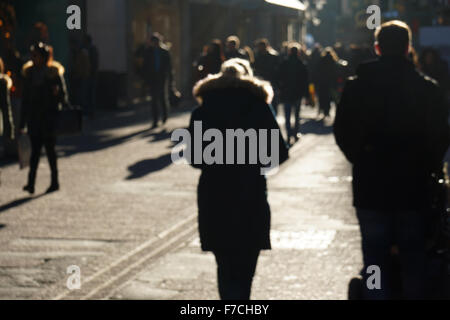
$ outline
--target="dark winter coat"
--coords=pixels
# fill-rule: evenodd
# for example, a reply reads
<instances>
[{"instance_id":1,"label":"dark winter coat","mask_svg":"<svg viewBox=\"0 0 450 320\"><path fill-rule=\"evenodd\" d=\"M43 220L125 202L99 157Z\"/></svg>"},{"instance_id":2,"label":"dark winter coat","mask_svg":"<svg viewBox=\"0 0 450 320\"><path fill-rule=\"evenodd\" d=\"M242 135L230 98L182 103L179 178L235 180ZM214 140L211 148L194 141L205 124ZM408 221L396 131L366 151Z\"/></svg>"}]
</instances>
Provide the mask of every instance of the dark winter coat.
<instances>
[{"instance_id":1,"label":"dark winter coat","mask_svg":"<svg viewBox=\"0 0 450 320\"><path fill-rule=\"evenodd\" d=\"M23 88L23 95L21 113L20 128L23 129L27 126L29 135L36 135L46 137L52 137L56 135L56 128L57 116L62 107L66 106L68 103L66 87L64 77L64 68L58 62L53 62L51 66L45 67L40 71L34 66L31 61L24 65L23 72L24 79Z\"/></svg>"},{"instance_id":2,"label":"dark winter coat","mask_svg":"<svg viewBox=\"0 0 450 320\"><path fill-rule=\"evenodd\" d=\"M357 71L357 76L347 82L343 95L338 107L334 128L337 143L353 166L353 181L354 205L359 208L378 210L415 210L427 207L428 187L431 173L440 170L443 157L449 143L448 109L443 93L433 80L424 76L417 71L412 63L402 57L383 57L377 61L360 65Z\"/></svg>"},{"instance_id":3,"label":"dark winter coat","mask_svg":"<svg viewBox=\"0 0 450 320\"><path fill-rule=\"evenodd\" d=\"M143 72L145 80L150 87L169 87L172 81L173 74L172 73L172 66L171 57L169 52L166 48L162 47L157 48L151 47L147 47L144 52L144 61L143 66L144 72ZM155 60L156 56L155 56L157 49L159 52L159 67L157 70L157 65Z\"/></svg>"},{"instance_id":4,"label":"dark winter coat","mask_svg":"<svg viewBox=\"0 0 450 320\"><path fill-rule=\"evenodd\" d=\"M269 82L274 86L278 87L278 76L280 61L280 57L274 53L268 51L268 52L256 54L255 59L254 65L255 75Z\"/></svg>"},{"instance_id":5,"label":"dark winter coat","mask_svg":"<svg viewBox=\"0 0 450 320\"><path fill-rule=\"evenodd\" d=\"M198 60L196 64L196 79L199 80L203 79L210 75L218 74L224 61L222 57L218 55L210 54L212 53L209 53L202 55Z\"/></svg>"},{"instance_id":6,"label":"dark winter coat","mask_svg":"<svg viewBox=\"0 0 450 320\"><path fill-rule=\"evenodd\" d=\"M337 89L338 68L338 63L330 56L321 57L316 66L316 78L315 83L317 87L318 94L327 94L333 90Z\"/></svg>"},{"instance_id":7,"label":"dark winter coat","mask_svg":"<svg viewBox=\"0 0 450 320\"><path fill-rule=\"evenodd\" d=\"M283 103L293 103L306 96L308 92L309 79L308 75L308 71L306 67L299 57L294 56L290 56L283 61L280 66L279 75L280 97L280 101Z\"/></svg>"},{"instance_id":8,"label":"dark winter coat","mask_svg":"<svg viewBox=\"0 0 450 320\"><path fill-rule=\"evenodd\" d=\"M206 165L192 165L202 170L198 188L199 230L202 249L206 251L213 251L223 249L270 249L270 209L267 199L266 179L261 173L261 165ZM267 129L279 129L272 110L268 103L271 101L273 93L269 83L252 78L245 79L227 78L216 75L199 82L194 89L194 96L202 100L202 105L192 113L190 131L193 136L193 121L202 121L204 131L210 128L216 128L220 130L225 138L225 129ZM288 150L280 132L279 146L280 164L288 158Z\"/></svg>"},{"instance_id":9,"label":"dark winter coat","mask_svg":"<svg viewBox=\"0 0 450 320\"><path fill-rule=\"evenodd\" d=\"M244 60L249 60L249 58L245 50L241 49L236 49L232 50L229 50L225 51L225 59L227 60L235 58L246 59Z\"/></svg>"}]
</instances>

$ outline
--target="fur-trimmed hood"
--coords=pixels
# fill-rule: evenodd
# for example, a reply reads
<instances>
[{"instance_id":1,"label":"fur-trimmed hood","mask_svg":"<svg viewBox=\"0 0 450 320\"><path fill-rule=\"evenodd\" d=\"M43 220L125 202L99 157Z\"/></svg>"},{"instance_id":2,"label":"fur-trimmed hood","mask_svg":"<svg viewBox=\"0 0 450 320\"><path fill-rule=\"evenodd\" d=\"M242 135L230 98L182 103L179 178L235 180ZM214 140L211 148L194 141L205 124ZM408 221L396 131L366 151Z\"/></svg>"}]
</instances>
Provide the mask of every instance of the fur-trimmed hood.
<instances>
[{"instance_id":1,"label":"fur-trimmed hood","mask_svg":"<svg viewBox=\"0 0 450 320\"><path fill-rule=\"evenodd\" d=\"M62 64L56 61L52 61L49 66L48 69L48 73L50 77L58 76L63 76L65 72L65 68L62 65ZM30 71L33 66L33 62L30 60L24 64L22 69L22 73L24 77L27 77Z\"/></svg>"},{"instance_id":2,"label":"fur-trimmed hood","mask_svg":"<svg viewBox=\"0 0 450 320\"><path fill-rule=\"evenodd\" d=\"M248 89L248 91L252 93L258 98L264 101L269 105L272 101L274 94L271 84L269 82L261 80L257 78L248 76L235 77L231 76L225 76L221 73L213 75L210 75L196 84L193 89L193 95L201 105L202 101L202 97L208 92L219 89L234 88L239 88Z\"/></svg>"}]
</instances>

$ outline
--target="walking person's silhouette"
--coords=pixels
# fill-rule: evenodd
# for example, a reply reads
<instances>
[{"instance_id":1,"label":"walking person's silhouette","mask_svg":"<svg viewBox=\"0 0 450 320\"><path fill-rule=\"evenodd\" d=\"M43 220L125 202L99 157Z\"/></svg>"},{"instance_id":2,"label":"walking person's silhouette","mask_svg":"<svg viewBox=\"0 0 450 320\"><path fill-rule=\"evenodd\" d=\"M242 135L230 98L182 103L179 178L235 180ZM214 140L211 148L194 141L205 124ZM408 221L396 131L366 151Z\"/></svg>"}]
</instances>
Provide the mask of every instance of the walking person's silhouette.
<instances>
[{"instance_id":1,"label":"walking person's silhouette","mask_svg":"<svg viewBox=\"0 0 450 320\"><path fill-rule=\"evenodd\" d=\"M375 48L380 57L377 61L361 64L357 71L357 76L348 81L337 109L334 131L337 143L353 167L353 188L354 204L361 229L364 270L363 275L364 299L393 299L393 277L401 277L402 299L420 299L425 297L426 271L427 256L425 243L429 214L430 182L434 173L442 172L442 161L449 144L448 107L441 89L434 80L419 73L408 57L411 40L411 30L404 22L392 21L382 25L375 33L376 41ZM369 290L366 284L369 275L365 270L374 265L381 268L381 289ZM391 251L394 244L399 247L400 274L394 273Z\"/></svg>"},{"instance_id":2,"label":"walking person's silhouette","mask_svg":"<svg viewBox=\"0 0 450 320\"><path fill-rule=\"evenodd\" d=\"M260 251L270 249L270 209L267 199L266 177L261 174L261 163L253 164L237 164L236 158L243 156L226 149L224 153L224 160L232 156L234 161L221 164L193 164L193 166L202 170L198 188L199 228L201 246L204 251L212 251L216 257L219 294L223 300L249 300L251 291L251 286ZM248 60L232 59L223 64L221 73L210 76L198 83L194 89L194 96L200 100L201 106L193 112L190 125L191 136L194 136L194 122L201 121L203 129L213 128L219 130L225 138L227 129L241 129L245 131L253 128L258 133L260 129L277 130L279 139L279 149L273 151L279 156L279 164L288 158L288 151L269 103L274 95L269 83L254 78ZM245 159L249 157L250 142L246 142ZM261 135L258 139L264 139Z\"/></svg>"},{"instance_id":3,"label":"walking person's silhouette","mask_svg":"<svg viewBox=\"0 0 450 320\"><path fill-rule=\"evenodd\" d=\"M67 96L65 83L63 75L65 70L61 65L52 59L52 51L51 47L41 42L31 46L31 54L32 60L25 64L23 71L24 78L23 97L20 128L22 134L26 134L25 127L30 138L32 149L30 163L30 169L28 177L28 183L23 189L31 194L35 192L35 184L37 171L40 159L40 155L43 145L45 148L51 172L51 183L47 193L59 190L57 159L55 148L57 139L56 134L57 118L58 112L62 105L67 105Z\"/></svg>"}]
</instances>

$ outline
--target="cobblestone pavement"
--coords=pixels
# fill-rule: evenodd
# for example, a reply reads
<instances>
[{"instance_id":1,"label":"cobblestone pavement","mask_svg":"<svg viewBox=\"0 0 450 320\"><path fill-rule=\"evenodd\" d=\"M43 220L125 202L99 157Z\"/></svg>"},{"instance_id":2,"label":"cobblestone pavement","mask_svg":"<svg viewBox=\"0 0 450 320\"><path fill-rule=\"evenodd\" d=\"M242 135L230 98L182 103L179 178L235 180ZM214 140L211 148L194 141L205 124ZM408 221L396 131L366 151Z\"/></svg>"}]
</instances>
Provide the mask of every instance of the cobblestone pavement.
<instances>
[{"instance_id":1,"label":"cobblestone pavement","mask_svg":"<svg viewBox=\"0 0 450 320\"><path fill-rule=\"evenodd\" d=\"M172 165L170 158L171 144L169 137L172 130L187 125L189 115L181 113L174 116L163 129L149 131L148 109L144 107L101 115L97 120L87 120L85 134L81 137L65 138L60 141L58 148L62 190L50 195L42 195L49 182L49 168L43 156L38 174L37 195L30 197L20 191L26 180L26 171L20 171L16 163L2 164L2 181L0 196L0 298L40 299L45 298L74 299L217 299L215 265L212 255L200 252L196 229L196 188L199 172L187 166ZM290 159L277 174L269 179L269 198L272 209L272 232L273 250L264 252L260 258L253 288L252 299L345 299L349 279L356 274L361 266L359 233L351 204L350 175L348 165L336 146L329 127L308 119L303 125L303 140L293 148ZM82 290L69 291L66 286L67 266L80 266Z\"/></svg>"}]
</instances>

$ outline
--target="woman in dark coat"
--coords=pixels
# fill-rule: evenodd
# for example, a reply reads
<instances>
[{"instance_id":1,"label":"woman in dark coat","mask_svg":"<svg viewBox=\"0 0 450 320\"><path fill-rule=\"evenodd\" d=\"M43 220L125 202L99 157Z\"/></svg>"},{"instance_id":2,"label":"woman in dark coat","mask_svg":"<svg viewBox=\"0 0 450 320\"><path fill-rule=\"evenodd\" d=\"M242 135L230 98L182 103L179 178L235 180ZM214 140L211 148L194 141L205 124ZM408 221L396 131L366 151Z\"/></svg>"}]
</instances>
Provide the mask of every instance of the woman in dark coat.
<instances>
[{"instance_id":1,"label":"woman in dark coat","mask_svg":"<svg viewBox=\"0 0 450 320\"><path fill-rule=\"evenodd\" d=\"M55 149L56 143L56 127L57 115L62 105L67 105L67 98L65 82L63 77L64 69L61 65L52 59L50 47L42 43L31 46L31 52L32 60L25 64L23 69L24 83L20 125L21 133L24 134L26 128L31 141L32 150L30 162L30 169L28 179L28 183L23 189L31 194L34 193L36 175L42 147L45 146L47 156L51 171L51 184L46 193L53 192L59 190L57 163L57 157Z\"/></svg>"},{"instance_id":2,"label":"woman in dark coat","mask_svg":"<svg viewBox=\"0 0 450 320\"><path fill-rule=\"evenodd\" d=\"M250 296L251 286L260 250L267 250L271 248L270 237L270 209L267 199L266 177L261 173L261 163L251 164L247 163L240 165L234 164L192 165L202 170L198 187L199 229L202 250L214 252L218 268L218 285L221 298L225 300L248 300ZM277 130L279 147L275 152L279 154L279 164L288 159L288 151L270 105L273 94L270 83L254 78L248 61L240 59L233 59L224 63L221 73L202 80L194 88L194 95L202 104L193 112L190 125L191 136L194 132L194 121L201 121L204 130L212 128L219 129L224 138L227 129L256 130L260 129ZM248 158L250 144L246 144L246 160ZM224 159L227 159L227 150L224 150Z\"/></svg>"}]
</instances>

